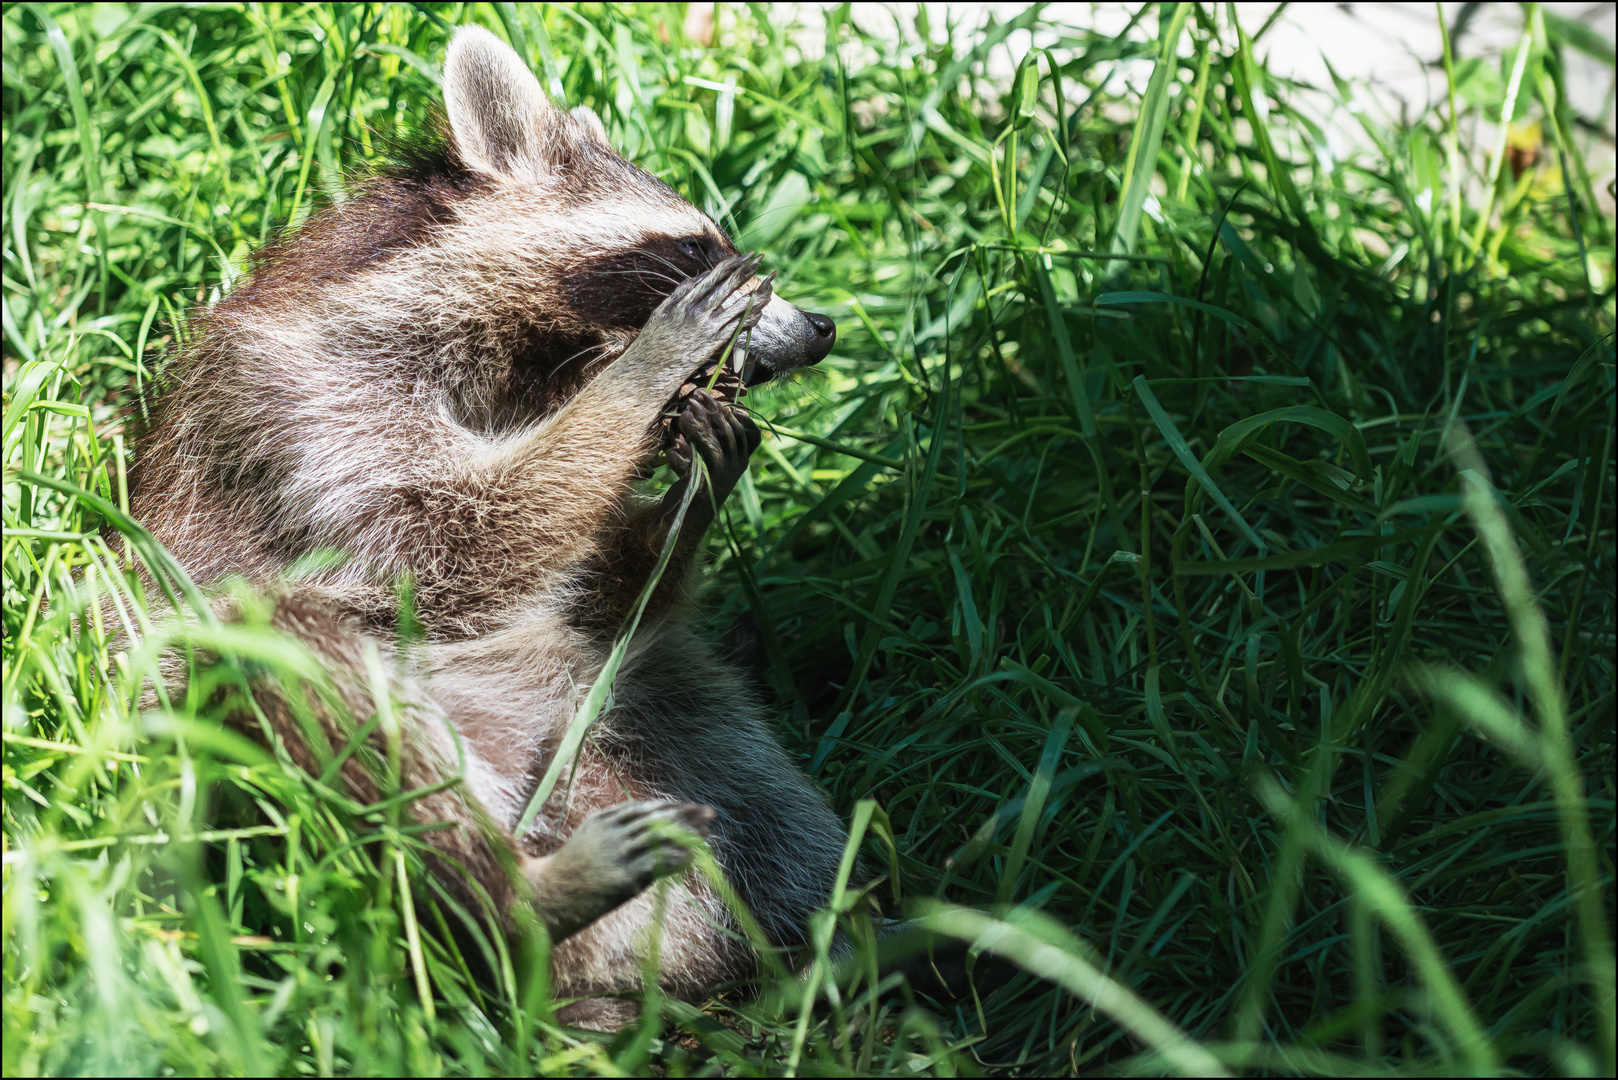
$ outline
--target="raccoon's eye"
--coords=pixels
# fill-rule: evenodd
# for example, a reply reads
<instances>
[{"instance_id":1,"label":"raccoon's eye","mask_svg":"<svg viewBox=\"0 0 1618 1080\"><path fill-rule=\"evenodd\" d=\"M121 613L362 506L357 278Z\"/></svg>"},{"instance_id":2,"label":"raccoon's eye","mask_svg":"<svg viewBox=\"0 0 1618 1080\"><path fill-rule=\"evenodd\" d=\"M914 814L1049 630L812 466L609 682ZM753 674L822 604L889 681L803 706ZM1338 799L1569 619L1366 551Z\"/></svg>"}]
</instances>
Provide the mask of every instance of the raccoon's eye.
<instances>
[{"instance_id":1,"label":"raccoon's eye","mask_svg":"<svg viewBox=\"0 0 1618 1080\"><path fill-rule=\"evenodd\" d=\"M709 262L709 242L704 238L693 238L680 241L678 245L680 252L685 256L695 261Z\"/></svg>"}]
</instances>

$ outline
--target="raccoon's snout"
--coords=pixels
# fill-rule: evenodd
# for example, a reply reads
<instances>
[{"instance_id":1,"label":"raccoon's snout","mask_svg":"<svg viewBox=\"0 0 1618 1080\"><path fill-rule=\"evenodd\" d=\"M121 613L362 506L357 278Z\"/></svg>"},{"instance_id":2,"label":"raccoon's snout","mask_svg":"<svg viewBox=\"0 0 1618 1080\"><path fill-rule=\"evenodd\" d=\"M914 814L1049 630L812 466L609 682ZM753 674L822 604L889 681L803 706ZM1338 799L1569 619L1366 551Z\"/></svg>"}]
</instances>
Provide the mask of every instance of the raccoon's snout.
<instances>
[{"instance_id":1,"label":"raccoon's snout","mask_svg":"<svg viewBox=\"0 0 1618 1080\"><path fill-rule=\"evenodd\" d=\"M820 362L829 354L836 338L836 324L826 316L805 311L775 296L769 302L752 334L752 348L743 372L745 385L752 386Z\"/></svg>"},{"instance_id":2,"label":"raccoon's snout","mask_svg":"<svg viewBox=\"0 0 1618 1080\"><path fill-rule=\"evenodd\" d=\"M827 316L817 313L803 312L804 317L812 327L815 336L810 345L808 364L816 364L828 355L836 340L836 326L834 321Z\"/></svg>"}]
</instances>

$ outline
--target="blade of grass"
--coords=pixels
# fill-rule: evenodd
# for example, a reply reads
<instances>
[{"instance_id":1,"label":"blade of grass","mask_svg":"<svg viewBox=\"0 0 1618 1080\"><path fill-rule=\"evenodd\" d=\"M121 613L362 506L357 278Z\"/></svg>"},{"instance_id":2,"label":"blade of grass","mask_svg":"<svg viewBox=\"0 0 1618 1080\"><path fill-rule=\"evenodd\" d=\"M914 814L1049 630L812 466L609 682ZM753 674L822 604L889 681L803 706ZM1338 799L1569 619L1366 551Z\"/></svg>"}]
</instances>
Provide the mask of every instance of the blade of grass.
<instances>
[{"instance_id":1,"label":"blade of grass","mask_svg":"<svg viewBox=\"0 0 1618 1080\"><path fill-rule=\"evenodd\" d=\"M1133 385L1136 393L1171 450L1188 471L1195 482L1212 497L1242 534L1263 556L1268 550L1268 546L1250 526L1229 499L1214 482L1157 400L1143 376L1136 376Z\"/></svg>"},{"instance_id":2,"label":"blade of grass","mask_svg":"<svg viewBox=\"0 0 1618 1080\"><path fill-rule=\"evenodd\" d=\"M1078 708L1070 707L1062 710L1053 726L1030 783L1012 845L1006 857L996 898L998 904L1009 904L1014 892L1048 796L1052 781L1071 732Z\"/></svg>"},{"instance_id":3,"label":"blade of grass","mask_svg":"<svg viewBox=\"0 0 1618 1080\"><path fill-rule=\"evenodd\" d=\"M1182 3L1159 5L1168 20L1160 26L1156 61L1140 106L1140 111L1131 137L1122 180L1118 217L1111 244L1112 251L1125 254L1133 253L1141 218L1153 179L1156 175L1160 150L1178 65L1177 47L1192 5ZM1108 268L1108 274L1119 274L1126 264L1114 261Z\"/></svg>"},{"instance_id":4,"label":"blade of grass","mask_svg":"<svg viewBox=\"0 0 1618 1080\"><path fill-rule=\"evenodd\" d=\"M1040 913L1023 910L1011 912L1002 920L979 912L937 903L928 903L921 906L921 917L931 930L966 941L983 950L1000 955L1039 976L1059 983L1067 990L1109 1016L1158 1053L1164 1061L1186 1076L1229 1076L1216 1059L1127 988L1104 975L1085 958L1083 946L1061 926Z\"/></svg>"},{"instance_id":5,"label":"blade of grass","mask_svg":"<svg viewBox=\"0 0 1618 1080\"><path fill-rule=\"evenodd\" d=\"M1277 817L1292 822L1314 854L1351 882L1358 900L1387 925L1401 943L1431 994L1433 1014L1453 1037L1467 1068L1485 1076L1498 1068L1498 1057L1488 1036L1449 969L1427 927L1413 909L1397 882L1371 858L1327 834L1312 818L1306 818L1275 781L1264 778L1259 791Z\"/></svg>"},{"instance_id":6,"label":"blade of grass","mask_svg":"<svg viewBox=\"0 0 1618 1080\"><path fill-rule=\"evenodd\" d=\"M1460 470L1463 506L1485 544L1518 648L1526 687L1540 724L1541 751L1555 797L1567 854L1567 880L1575 900L1588 977L1591 981L1597 1014L1596 1030L1604 1065L1613 1063L1618 1054L1613 1035L1618 1018L1613 946L1600 885L1597 856L1589 824L1583 778L1574 758L1561 686L1546 619L1536 598L1511 530L1488 477L1487 468L1464 422L1450 429L1450 452Z\"/></svg>"}]
</instances>

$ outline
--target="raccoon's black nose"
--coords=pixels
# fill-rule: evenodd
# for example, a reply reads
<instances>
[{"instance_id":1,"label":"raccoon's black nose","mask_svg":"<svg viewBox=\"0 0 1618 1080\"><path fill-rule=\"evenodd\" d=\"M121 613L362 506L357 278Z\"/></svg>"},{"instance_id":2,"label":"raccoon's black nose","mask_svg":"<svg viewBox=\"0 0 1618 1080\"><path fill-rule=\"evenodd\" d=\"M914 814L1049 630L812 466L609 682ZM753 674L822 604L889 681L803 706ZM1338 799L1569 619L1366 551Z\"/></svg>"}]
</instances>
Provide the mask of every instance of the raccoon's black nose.
<instances>
[{"instance_id":1,"label":"raccoon's black nose","mask_svg":"<svg viewBox=\"0 0 1618 1080\"><path fill-rule=\"evenodd\" d=\"M821 314L804 312L804 316L813 329L814 333L808 345L808 364L817 363L828 355L834 345L836 337L836 326L833 320Z\"/></svg>"}]
</instances>

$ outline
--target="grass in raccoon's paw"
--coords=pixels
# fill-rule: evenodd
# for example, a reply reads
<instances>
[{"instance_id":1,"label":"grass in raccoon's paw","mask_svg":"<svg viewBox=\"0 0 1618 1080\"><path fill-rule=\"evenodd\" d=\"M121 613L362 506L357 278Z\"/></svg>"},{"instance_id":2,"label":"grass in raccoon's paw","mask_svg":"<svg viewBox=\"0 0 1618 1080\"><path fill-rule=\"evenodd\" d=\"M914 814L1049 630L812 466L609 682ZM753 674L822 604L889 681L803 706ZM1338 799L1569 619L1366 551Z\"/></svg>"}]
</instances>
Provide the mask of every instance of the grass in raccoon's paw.
<instances>
[{"instance_id":1,"label":"grass in raccoon's paw","mask_svg":"<svg viewBox=\"0 0 1618 1080\"><path fill-rule=\"evenodd\" d=\"M1117 36L1020 14L876 35L844 7L792 29L762 9L428 4L190 8L11 4L4 18L4 1065L6 1073L912 1074L1150 1072L1613 1074L1614 380L1611 114L1578 116L1563 84L1573 60L1612 67L1612 43L1539 5L1502 59L1460 36L1436 107L1388 123L1362 87L1300 88L1265 71L1266 25L1212 6L1141 7ZM218 723L251 671L311 675L299 652L263 626L190 630L192 647L227 658L184 698L140 708L135 688L155 654L110 655L149 607L97 530L139 531L123 514L127 426L185 324L282 225L333 199L393 134L423 126L450 24L470 18L512 40L552 93L599 110L613 139L766 257L783 297L837 319L837 352L796 382L750 392L746 403L773 426L713 536L713 625L753 614L783 740L848 818L878 882L834 896L801 974L777 960L759 981L693 1004L653 993L632 1029L603 1039L557 1027L539 944L504 938L429 877L401 798L359 808ZM928 1000L872 968L871 903L1012 964L1015 976L958 1000ZM832 955L837 926L856 946L852 966Z\"/></svg>"}]
</instances>

